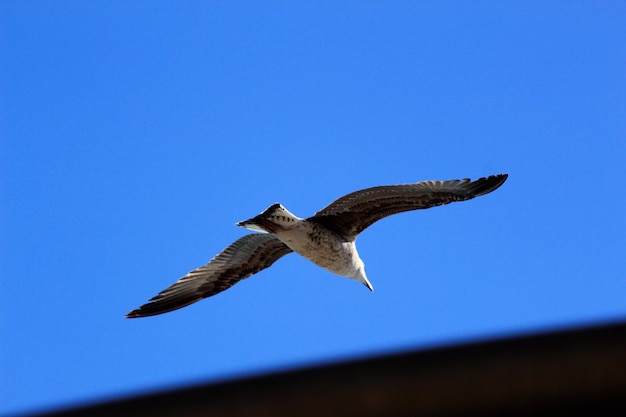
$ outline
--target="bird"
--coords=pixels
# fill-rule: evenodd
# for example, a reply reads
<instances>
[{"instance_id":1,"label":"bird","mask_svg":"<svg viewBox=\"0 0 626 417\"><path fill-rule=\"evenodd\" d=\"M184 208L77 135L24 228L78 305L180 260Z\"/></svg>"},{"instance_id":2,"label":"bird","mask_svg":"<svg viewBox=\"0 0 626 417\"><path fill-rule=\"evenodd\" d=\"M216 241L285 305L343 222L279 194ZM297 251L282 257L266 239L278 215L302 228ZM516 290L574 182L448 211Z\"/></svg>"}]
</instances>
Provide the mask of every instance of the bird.
<instances>
[{"instance_id":1,"label":"bird","mask_svg":"<svg viewBox=\"0 0 626 417\"><path fill-rule=\"evenodd\" d=\"M260 214L247 220L241 221L235 225L257 232L245 235L228 246L205 265L193 270L138 308L126 314L126 318L136 318L156 315L176 310L226 290L238 282L267 268L283 256L295 252L334 274L358 281L373 292L373 287L365 273L365 266L357 251L355 242L360 233L377 221L398 213L444 205L454 202L469 200L489 193L500 187L508 177L508 173L479 178L473 181L469 179L437 181L423 181L415 183L372 187L353 192L337 199L308 218L300 218L291 213L281 203L274 203Z\"/></svg>"}]
</instances>

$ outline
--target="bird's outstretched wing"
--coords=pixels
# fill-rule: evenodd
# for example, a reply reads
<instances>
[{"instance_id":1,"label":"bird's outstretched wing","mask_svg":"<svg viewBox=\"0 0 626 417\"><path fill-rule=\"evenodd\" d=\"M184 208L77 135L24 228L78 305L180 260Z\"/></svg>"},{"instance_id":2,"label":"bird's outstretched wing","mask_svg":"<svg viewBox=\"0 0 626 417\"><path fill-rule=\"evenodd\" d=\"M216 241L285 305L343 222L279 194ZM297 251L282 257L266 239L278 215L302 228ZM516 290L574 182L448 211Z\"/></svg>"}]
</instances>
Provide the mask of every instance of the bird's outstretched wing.
<instances>
[{"instance_id":1,"label":"bird's outstretched wing","mask_svg":"<svg viewBox=\"0 0 626 417\"><path fill-rule=\"evenodd\" d=\"M228 289L239 281L252 275L268 267L280 258L293 251L272 234L249 234L235 241L205 265L190 272L175 283L161 292L139 308L128 313L126 318L136 318L160 314L178 309Z\"/></svg>"},{"instance_id":2,"label":"bird's outstretched wing","mask_svg":"<svg viewBox=\"0 0 626 417\"><path fill-rule=\"evenodd\" d=\"M401 212L419 209L424 209L457 201L462 201L486 194L493 191L502 185L507 178L508 174L502 174L481 178L472 182L470 179L443 181L426 181L410 184L374 187L353 192L336 200L306 220L320 224L349 240L354 239L361 232L375 222L385 217Z\"/></svg>"}]
</instances>

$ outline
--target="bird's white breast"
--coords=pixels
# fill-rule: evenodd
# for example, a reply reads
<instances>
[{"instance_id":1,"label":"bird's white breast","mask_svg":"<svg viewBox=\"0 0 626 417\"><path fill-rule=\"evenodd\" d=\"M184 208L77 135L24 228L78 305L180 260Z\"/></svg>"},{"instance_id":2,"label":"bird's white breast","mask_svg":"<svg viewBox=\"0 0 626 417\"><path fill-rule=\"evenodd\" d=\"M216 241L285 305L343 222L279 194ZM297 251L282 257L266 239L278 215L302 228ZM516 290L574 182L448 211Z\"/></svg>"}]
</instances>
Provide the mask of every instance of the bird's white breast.
<instances>
[{"instance_id":1,"label":"bird's white breast","mask_svg":"<svg viewBox=\"0 0 626 417\"><path fill-rule=\"evenodd\" d=\"M356 250L354 241L347 242L343 240L337 235L318 225L303 220L299 220L291 227L276 232L276 236L290 248L319 266L336 274L351 278L358 274L358 271L364 267L363 263Z\"/></svg>"}]
</instances>

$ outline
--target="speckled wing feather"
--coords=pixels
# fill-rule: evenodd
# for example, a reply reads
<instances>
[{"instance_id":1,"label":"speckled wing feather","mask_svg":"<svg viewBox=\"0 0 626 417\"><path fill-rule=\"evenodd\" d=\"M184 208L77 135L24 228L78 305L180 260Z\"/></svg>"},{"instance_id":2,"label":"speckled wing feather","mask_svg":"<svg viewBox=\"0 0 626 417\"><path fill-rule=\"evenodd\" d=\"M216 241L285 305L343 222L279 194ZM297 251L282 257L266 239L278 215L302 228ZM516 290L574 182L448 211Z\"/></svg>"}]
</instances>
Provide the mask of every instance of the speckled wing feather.
<instances>
[{"instance_id":1,"label":"speckled wing feather","mask_svg":"<svg viewBox=\"0 0 626 417\"><path fill-rule=\"evenodd\" d=\"M383 218L397 213L443 205L457 201L465 201L488 193L500 187L507 178L508 174L502 174L481 178L473 182L469 179L445 181L425 181L412 184L373 187L351 193L336 200L318 212L314 216L306 219L322 225L348 240L352 240L361 232L375 222Z\"/></svg>"},{"instance_id":2,"label":"speckled wing feather","mask_svg":"<svg viewBox=\"0 0 626 417\"><path fill-rule=\"evenodd\" d=\"M281 257L293 251L272 234L249 234L239 239L230 245L205 265L190 272L168 288L164 290L137 309L132 311L125 316L129 318L136 318L160 314L184 307L205 298L216 294L229 288L241 280L250 276L270 266Z\"/></svg>"}]
</instances>

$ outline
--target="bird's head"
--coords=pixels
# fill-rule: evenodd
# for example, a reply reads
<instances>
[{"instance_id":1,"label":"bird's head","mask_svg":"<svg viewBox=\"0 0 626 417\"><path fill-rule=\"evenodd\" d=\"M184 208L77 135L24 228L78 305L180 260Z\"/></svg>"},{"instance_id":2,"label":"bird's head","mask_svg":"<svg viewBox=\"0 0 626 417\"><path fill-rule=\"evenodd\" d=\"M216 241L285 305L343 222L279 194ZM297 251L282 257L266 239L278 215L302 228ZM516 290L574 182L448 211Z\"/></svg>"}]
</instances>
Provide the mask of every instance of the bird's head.
<instances>
[{"instance_id":1,"label":"bird's head","mask_svg":"<svg viewBox=\"0 0 626 417\"><path fill-rule=\"evenodd\" d=\"M250 219L236 223L237 226L256 231L268 233L275 233L281 229L287 229L295 225L301 219L294 215L279 203L275 203L269 207L260 214Z\"/></svg>"}]
</instances>

